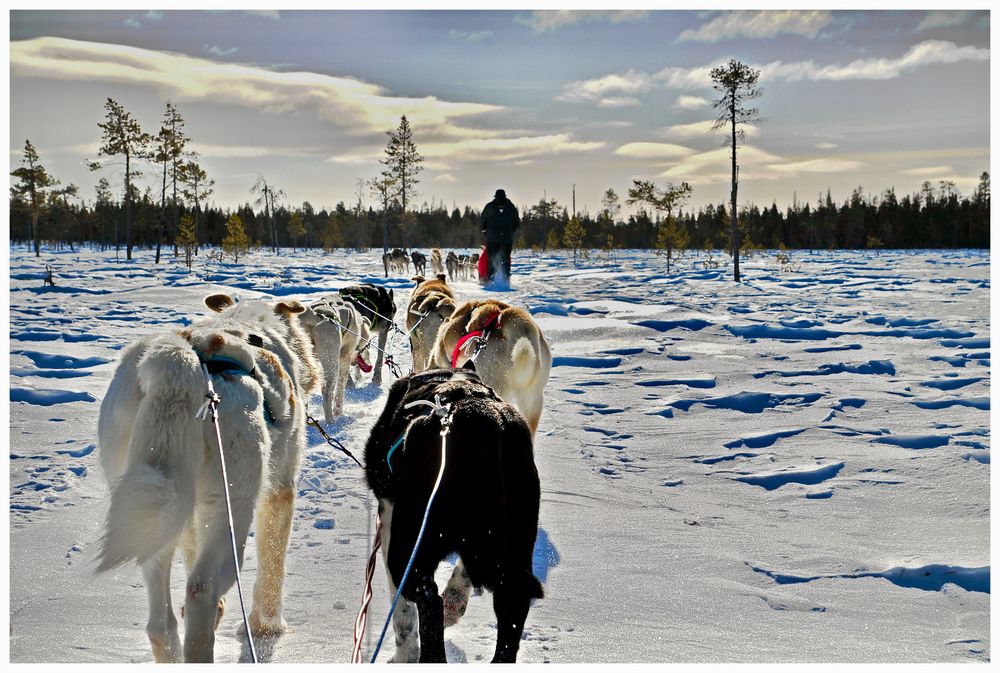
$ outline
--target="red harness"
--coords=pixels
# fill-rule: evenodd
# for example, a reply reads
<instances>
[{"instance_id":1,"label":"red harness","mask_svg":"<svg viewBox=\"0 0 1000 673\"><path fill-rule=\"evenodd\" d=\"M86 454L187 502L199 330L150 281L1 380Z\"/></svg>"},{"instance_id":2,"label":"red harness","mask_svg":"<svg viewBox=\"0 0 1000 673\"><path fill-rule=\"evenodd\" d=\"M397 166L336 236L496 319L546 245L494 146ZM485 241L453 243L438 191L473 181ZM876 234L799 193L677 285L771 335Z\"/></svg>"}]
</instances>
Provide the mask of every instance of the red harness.
<instances>
[{"instance_id":1,"label":"red harness","mask_svg":"<svg viewBox=\"0 0 1000 673\"><path fill-rule=\"evenodd\" d=\"M459 355L462 349L470 339L477 337L485 339L487 334L494 328L499 326L500 313L496 313L487 321L482 330L476 330L463 335L459 340L454 348L451 360L452 369L457 368L457 363Z\"/></svg>"}]
</instances>

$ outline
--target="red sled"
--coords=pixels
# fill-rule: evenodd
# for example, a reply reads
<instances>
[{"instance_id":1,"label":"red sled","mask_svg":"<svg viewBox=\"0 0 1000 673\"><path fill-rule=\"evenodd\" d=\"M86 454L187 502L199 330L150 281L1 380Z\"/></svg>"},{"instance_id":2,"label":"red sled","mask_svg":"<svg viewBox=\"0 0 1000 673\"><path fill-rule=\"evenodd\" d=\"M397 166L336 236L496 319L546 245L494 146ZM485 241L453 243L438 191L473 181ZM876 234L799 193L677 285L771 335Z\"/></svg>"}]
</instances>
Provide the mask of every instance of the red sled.
<instances>
[{"instance_id":1,"label":"red sled","mask_svg":"<svg viewBox=\"0 0 1000 673\"><path fill-rule=\"evenodd\" d=\"M478 272L479 282L483 284L487 283L488 265L487 249L486 246L481 246L481 250L478 262Z\"/></svg>"}]
</instances>

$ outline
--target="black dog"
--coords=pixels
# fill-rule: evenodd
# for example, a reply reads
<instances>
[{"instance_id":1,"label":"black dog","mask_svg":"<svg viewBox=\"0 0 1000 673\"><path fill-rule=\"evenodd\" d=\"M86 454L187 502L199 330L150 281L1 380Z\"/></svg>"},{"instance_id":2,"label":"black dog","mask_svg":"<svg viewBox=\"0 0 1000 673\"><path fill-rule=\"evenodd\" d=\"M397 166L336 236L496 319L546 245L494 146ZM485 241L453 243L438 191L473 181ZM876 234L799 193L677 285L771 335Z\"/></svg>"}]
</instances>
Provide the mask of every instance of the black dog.
<instances>
[{"instance_id":1,"label":"black dog","mask_svg":"<svg viewBox=\"0 0 1000 673\"><path fill-rule=\"evenodd\" d=\"M422 275L425 273L426 263L426 256L418 251L411 252L411 257L414 267L414 273L418 275Z\"/></svg>"},{"instance_id":2,"label":"black dog","mask_svg":"<svg viewBox=\"0 0 1000 673\"><path fill-rule=\"evenodd\" d=\"M339 290L340 296L354 305L365 319L369 321L371 331L378 334L378 352L374 368L373 382L381 385L383 355L389 330L396 311L393 290L369 284L361 284L344 287Z\"/></svg>"},{"instance_id":3,"label":"black dog","mask_svg":"<svg viewBox=\"0 0 1000 673\"><path fill-rule=\"evenodd\" d=\"M542 585L532 573L532 554L537 531L540 496L539 477L534 463L531 433L522 415L482 383L472 367L455 370L439 369L405 377L392 384L384 410L372 430L365 451L367 482L380 500L380 509L390 520L383 519L383 538L392 541L388 549L383 548L392 583L399 586L417 539L427 504L441 464L441 417L430 413L427 406L404 407L415 400L433 401L438 394L442 403L449 403L452 422L448 433L445 469L412 570L401 595L416 604L419 617L420 662L445 662L443 604L433 577L439 562L453 552L459 553L472 584L492 591L498 631L494 662L515 662L531 599L543 597ZM395 442L405 434L405 440L389 454Z\"/></svg>"}]
</instances>

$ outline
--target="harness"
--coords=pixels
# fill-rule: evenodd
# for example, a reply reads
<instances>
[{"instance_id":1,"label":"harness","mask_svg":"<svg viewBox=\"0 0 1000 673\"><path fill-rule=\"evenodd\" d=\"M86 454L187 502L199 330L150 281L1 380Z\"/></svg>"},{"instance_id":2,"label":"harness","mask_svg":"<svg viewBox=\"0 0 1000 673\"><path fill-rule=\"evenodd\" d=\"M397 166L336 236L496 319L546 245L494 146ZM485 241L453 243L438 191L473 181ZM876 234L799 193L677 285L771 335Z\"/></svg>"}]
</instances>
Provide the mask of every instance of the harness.
<instances>
[{"instance_id":1,"label":"harness","mask_svg":"<svg viewBox=\"0 0 1000 673\"><path fill-rule=\"evenodd\" d=\"M193 349L199 360L205 367L210 375L227 375L244 376L255 378L256 372L256 367L248 369L240 361L226 356L218 355L205 356L198 348ZM272 427L275 423L275 419L265 395L263 402L264 417L267 424Z\"/></svg>"},{"instance_id":2,"label":"harness","mask_svg":"<svg viewBox=\"0 0 1000 673\"><path fill-rule=\"evenodd\" d=\"M488 320L481 330L472 331L462 336L457 343L453 351L451 361L451 366L453 369L457 368L457 362L462 349L466 347L470 341L474 338L478 340L475 351L470 359L474 361L486 344L490 335L494 330L499 329L500 323L500 314L498 311Z\"/></svg>"}]
</instances>

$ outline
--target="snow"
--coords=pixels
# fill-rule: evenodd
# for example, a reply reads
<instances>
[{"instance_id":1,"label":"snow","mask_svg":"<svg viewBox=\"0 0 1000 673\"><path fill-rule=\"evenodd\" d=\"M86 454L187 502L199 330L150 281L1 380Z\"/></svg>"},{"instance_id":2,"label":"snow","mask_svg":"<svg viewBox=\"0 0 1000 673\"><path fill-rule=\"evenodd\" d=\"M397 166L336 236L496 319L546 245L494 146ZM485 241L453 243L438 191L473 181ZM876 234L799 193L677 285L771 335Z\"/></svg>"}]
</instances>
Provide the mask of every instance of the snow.
<instances>
[{"instance_id":1,"label":"snow","mask_svg":"<svg viewBox=\"0 0 1000 673\"><path fill-rule=\"evenodd\" d=\"M741 262L746 282L734 284L726 269L705 269L696 255L685 255L667 275L665 260L646 252L619 251L613 264L595 251L577 267L563 254L516 253L510 290L493 296L470 280L453 283L461 300L491 296L529 308L549 339L554 361L535 447L543 498L533 571L545 582L546 595L528 614L519 662L959 662L989 660L989 257L987 252L792 252L798 272L781 273L770 255ZM10 301L10 649L12 662L151 662L145 630L146 598L139 570L129 566L97 577L92 560L108 500L95 442L97 414L120 350L142 334L179 329L206 312L201 299L217 292L308 300L347 284L367 281L393 288L401 309L413 283L406 277L383 279L379 253L254 253L240 266L197 259L192 273L171 258L157 268L144 250L133 263L115 262L113 253L45 253L39 260L20 248L11 252ZM311 429L300 471L285 591L287 631L268 655L274 662L348 662L375 508L358 468ZM445 632L450 661L489 661L497 632L490 599L479 595L461 622ZM327 429L358 454L385 400L385 390L366 385L347 392L346 415ZM233 663L240 655L238 604L232 592L216 643L216 660ZM377 633L391 600L380 568L368 625ZM242 575L248 595L258 563L251 536ZM183 596L183 568L177 560L171 582L176 602ZM56 288L41 286L46 262L56 269ZM401 363L408 363L408 349L392 341ZM451 566L444 563L437 577L442 588ZM391 655L391 637L379 661Z\"/></svg>"}]
</instances>

